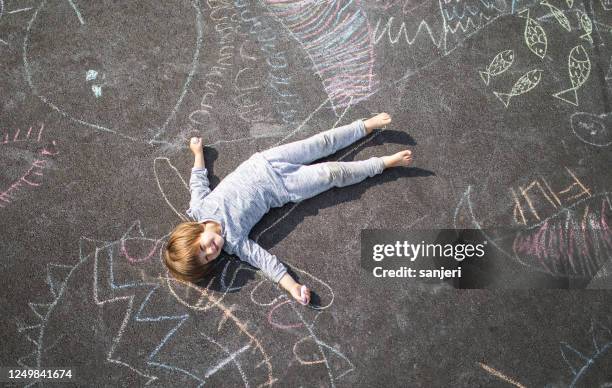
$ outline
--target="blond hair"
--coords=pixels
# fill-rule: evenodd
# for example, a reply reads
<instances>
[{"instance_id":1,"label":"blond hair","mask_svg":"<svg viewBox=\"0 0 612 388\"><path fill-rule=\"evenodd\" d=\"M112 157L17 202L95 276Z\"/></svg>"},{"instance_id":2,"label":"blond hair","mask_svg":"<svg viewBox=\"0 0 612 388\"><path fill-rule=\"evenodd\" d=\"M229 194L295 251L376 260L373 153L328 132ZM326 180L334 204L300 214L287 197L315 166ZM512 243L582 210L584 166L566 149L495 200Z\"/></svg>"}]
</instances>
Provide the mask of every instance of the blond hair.
<instances>
[{"instance_id":1,"label":"blond hair","mask_svg":"<svg viewBox=\"0 0 612 388\"><path fill-rule=\"evenodd\" d=\"M197 222L182 222L175 227L168 240L164 253L164 261L172 276L181 280L196 283L209 273L212 268L212 262L204 263L200 262L199 258L200 252L200 246L199 242L201 233L204 232L204 224Z\"/></svg>"}]
</instances>

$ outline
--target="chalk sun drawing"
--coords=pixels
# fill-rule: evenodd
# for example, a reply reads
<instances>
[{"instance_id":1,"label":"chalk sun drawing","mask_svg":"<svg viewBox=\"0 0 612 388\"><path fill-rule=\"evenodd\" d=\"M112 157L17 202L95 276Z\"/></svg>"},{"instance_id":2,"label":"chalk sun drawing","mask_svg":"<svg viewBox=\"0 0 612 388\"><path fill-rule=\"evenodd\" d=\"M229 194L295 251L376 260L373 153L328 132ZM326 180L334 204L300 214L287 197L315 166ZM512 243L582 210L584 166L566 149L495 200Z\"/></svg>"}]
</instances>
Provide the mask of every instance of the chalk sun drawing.
<instances>
[{"instance_id":1,"label":"chalk sun drawing","mask_svg":"<svg viewBox=\"0 0 612 388\"><path fill-rule=\"evenodd\" d=\"M484 71L478 71L484 83L488 86L490 81L490 77L498 76L503 73L510 68L513 63L514 59L514 51L510 49L501 52L496 55Z\"/></svg>"},{"instance_id":2,"label":"chalk sun drawing","mask_svg":"<svg viewBox=\"0 0 612 388\"><path fill-rule=\"evenodd\" d=\"M181 47L193 46L193 50L187 48L190 61L183 80L177 83L181 87L176 92L159 81L162 77L158 77L149 70L143 70L151 51L160 50L170 45L167 40L158 40L151 36L126 50L127 54L121 56L122 61L112 63L110 57L124 46L130 36L138 36L133 30L126 31L125 27L137 25L127 22L123 4L114 4L116 17L104 19L92 16L104 14L96 7L102 7L101 3L78 2L79 8L75 2L51 2L43 0L36 8L27 26L23 43L22 56L26 81L32 93L50 108L65 117L81 125L134 141L145 141L151 144L165 142L159 138L176 135L167 133L170 122L174 120L186 94L199 64L199 58L203 37L203 23L200 0L195 0L176 5L192 11L193 16L189 21L196 34L188 45L181 41ZM76 70L73 65L76 57L87 57L89 62L102 67L95 70L106 74L106 84L87 85L87 93L94 99L90 100L83 97L82 71L92 71L90 66ZM75 18L68 18L60 25L67 39L51 39L42 49L36 35L44 32L53 36L55 23L46 23L46 18L53 17L54 13L58 14L71 13ZM140 109L137 115L127 117L115 111L125 111L125 100L148 98L150 103L135 104ZM79 47L89 41L92 53L79 51L75 46ZM102 111L95 102L103 98L107 107ZM75 28L72 34L65 34L67 28ZM105 14L113 14L113 10L105 9ZM150 10L150 5L143 5L143 9ZM44 56L37 55L42 51L46 52ZM92 14L91 18L86 17L88 12ZM169 100L170 106L163 106ZM106 86L103 94L102 85ZM117 117L124 117L120 122Z\"/></svg>"},{"instance_id":3,"label":"chalk sun drawing","mask_svg":"<svg viewBox=\"0 0 612 388\"><path fill-rule=\"evenodd\" d=\"M355 369L351 361L339 350L329 345L315 333L315 323L321 312L331 307L334 301L334 293L329 284L310 273L292 264L291 268L317 293L321 302L318 304L313 301L309 306L308 311L316 311L314 318L308 319L295 308L296 301L288 300L285 292L265 278L255 284L250 293L251 302L255 305L266 309L267 322L271 327L281 330L288 330L294 333L297 329L306 331L305 335L300 334L293 346L294 358L302 366L314 366L321 365L326 368L331 386L335 388L335 381ZM154 160L153 167L158 187L166 203L179 218L184 221L189 219L181 212L179 203L187 203L188 195L188 185L177 169L172 164L168 158L159 157ZM241 271L255 272L260 276L264 276L239 261L237 270L230 275L229 260L224 266L219 278L219 283L223 286L224 292L222 296L213 298L207 289L215 278L211 280L206 288L197 287L189 284L193 292L203 295L198 299L191 298L192 302L185 300L173 291L173 286L169 282L168 287L180 303L196 311L207 311L224 300L228 292L236 291L241 288L233 287L237 274ZM314 359L312 353L306 354L302 348L304 343L310 343L314 349ZM176 194L177 188L184 194ZM254 239L258 241L261 234ZM218 326L223 324L223 319Z\"/></svg>"},{"instance_id":4,"label":"chalk sun drawing","mask_svg":"<svg viewBox=\"0 0 612 388\"><path fill-rule=\"evenodd\" d=\"M568 71L570 80L572 87L554 94L552 95L559 99L575 106L579 105L577 90L584 85L590 75L591 67L591 61L586 51L582 45L578 45L571 50L568 56Z\"/></svg>"},{"instance_id":5,"label":"chalk sun drawing","mask_svg":"<svg viewBox=\"0 0 612 388\"><path fill-rule=\"evenodd\" d=\"M579 350L575 347L566 342L561 342L560 348L561 356L572 374L572 379L568 386L571 388L578 387L608 387L612 386L612 376L609 374L612 366L612 334L609 328L598 321L593 319L591 323L590 333L592 348L588 353Z\"/></svg>"},{"instance_id":6,"label":"chalk sun drawing","mask_svg":"<svg viewBox=\"0 0 612 388\"><path fill-rule=\"evenodd\" d=\"M541 25L534 19L530 17L529 9L524 9L518 13L518 17L526 19L524 33L524 39L529 50L542 59L545 57L547 50L547 36Z\"/></svg>"},{"instance_id":7,"label":"chalk sun drawing","mask_svg":"<svg viewBox=\"0 0 612 388\"><path fill-rule=\"evenodd\" d=\"M588 15L583 11L579 11L577 15L578 15L579 24L581 28L584 32L584 34L580 36L580 38L592 44L593 42L592 36L593 26L592 22Z\"/></svg>"},{"instance_id":8,"label":"chalk sun drawing","mask_svg":"<svg viewBox=\"0 0 612 388\"><path fill-rule=\"evenodd\" d=\"M601 277L610 276L612 273L601 273L602 268L612 255L612 204L610 200L612 193L607 192L591 195L563 208L556 213L536 223L500 236L493 236L484 231L482 226L475 216L471 197L472 187L469 186L458 203L454 218L454 224L457 229L462 217L467 217L466 222L472 227L481 230L486 239L505 256L529 268L552 275L576 278L590 278L597 274Z\"/></svg>"},{"instance_id":9,"label":"chalk sun drawing","mask_svg":"<svg viewBox=\"0 0 612 388\"><path fill-rule=\"evenodd\" d=\"M334 111L367 99L376 92L379 82L373 70L375 61L374 44L368 19L358 2L351 0L335 0L327 1L311 0L296 2L286 2L267 0L263 2L271 13L290 33L293 38L302 46L315 68L315 73L320 77L323 87L329 98Z\"/></svg>"},{"instance_id":10,"label":"chalk sun drawing","mask_svg":"<svg viewBox=\"0 0 612 388\"><path fill-rule=\"evenodd\" d=\"M0 209L8 207L11 203L17 201L25 189L32 189L42 186L45 170L52 166L54 156L59 153L56 141L44 142L43 136L45 123L41 123L39 129L32 126L25 132L18 128L13 130L9 129L0 130L0 151L0 155L5 155L0 162L6 163L0 171Z\"/></svg>"},{"instance_id":11,"label":"chalk sun drawing","mask_svg":"<svg viewBox=\"0 0 612 388\"><path fill-rule=\"evenodd\" d=\"M105 385L110 375L126 384L138 386L158 381L162 385L171 381L181 384L229 383L233 385L256 386L269 386L275 382L269 356L247 323L238 318L235 313L212 295L196 294L200 301L212 301L207 312L195 311L178 302L171 294L180 294L185 300L189 295L190 287L168 277L161 261L161 239L145 238L137 220L118 241L108 242L82 237L79 242L79 259L69 264L48 264L47 269L47 281L49 288L49 300L28 304L36 317L36 322L29 324L18 324L18 331L34 344L33 352L17 360L20 366L40 369L58 363L65 364L66 357L76 349L83 349L91 358L70 358L69 363L82 372L81 378L87 380L87 385ZM196 344L202 351L188 354L189 363L185 363L180 356L184 348ZM207 324L203 330L198 322L203 320L209 322L224 322L221 326ZM224 334L218 334L222 326Z\"/></svg>"},{"instance_id":12,"label":"chalk sun drawing","mask_svg":"<svg viewBox=\"0 0 612 388\"><path fill-rule=\"evenodd\" d=\"M540 4L547 6L557 21L563 28L569 32L571 32L571 26L569 21L565 14L560 9L555 6L551 4L546 0L540 0Z\"/></svg>"},{"instance_id":13,"label":"chalk sun drawing","mask_svg":"<svg viewBox=\"0 0 612 388\"><path fill-rule=\"evenodd\" d=\"M583 142L590 145L600 147L605 147L612 144L612 112L605 113L598 115L585 112L574 112L570 118L570 122L573 133Z\"/></svg>"},{"instance_id":14,"label":"chalk sun drawing","mask_svg":"<svg viewBox=\"0 0 612 388\"><path fill-rule=\"evenodd\" d=\"M534 69L526 73L518 79L511 89L509 93L496 92L495 90L493 93L504 105L507 109L511 98L517 96L524 94L530 91L536 87L541 80L542 74L542 70L538 69Z\"/></svg>"}]
</instances>

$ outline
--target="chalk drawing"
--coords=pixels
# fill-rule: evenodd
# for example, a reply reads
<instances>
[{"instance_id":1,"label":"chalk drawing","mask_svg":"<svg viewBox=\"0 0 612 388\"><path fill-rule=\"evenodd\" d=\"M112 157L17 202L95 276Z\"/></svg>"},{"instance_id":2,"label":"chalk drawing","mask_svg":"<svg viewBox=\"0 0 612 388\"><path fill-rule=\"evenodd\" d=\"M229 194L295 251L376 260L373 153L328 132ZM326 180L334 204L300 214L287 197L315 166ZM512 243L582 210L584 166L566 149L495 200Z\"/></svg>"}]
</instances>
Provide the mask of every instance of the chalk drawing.
<instances>
[{"instance_id":1,"label":"chalk drawing","mask_svg":"<svg viewBox=\"0 0 612 388\"><path fill-rule=\"evenodd\" d=\"M289 65L289 58L284 45L283 37L274 28L274 16L267 12L262 15L254 15L247 7L257 4L266 6L262 1L235 1L236 11L240 13L241 24L240 28L248 32L258 47L267 67L267 75L263 75L254 77L262 80L264 85L272 95L272 103L274 110L285 124L293 124L298 121L298 116L301 112L296 108L303 104L299 95L293 92L295 81L295 76ZM261 97L254 96L252 100L260 102L247 109L245 114L257 113L257 121L269 122L270 111L267 115L258 112L262 111ZM248 117L243 117L247 122L254 119ZM252 94L255 92L248 92L244 94ZM241 55L243 50L241 46Z\"/></svg>"},{"instance_id":2,"label":"chalk drawing","mask_svg":"<svg viewBox=\"0 0 612 388\"><path fill-rule=\"evenodd\" d=\"M5 12L5 14L11 14L23 12L28 11L32 9L32 7L25 7L27 8L23 8L10 11Z\"/></svg>"},{"instance_id":3,"label":"chalk drawing","mask_svg":"<svg viewBox=\"0 0 612 388\"><path fill-rule=\"evenodd\" d=\"M321 311L328 309L333 304L334 296L332 288L325 282L311 274L291 264L292 269L300 275L300 280L311 287L317 294L322 302L319 306L313 303L308 308L319 312L310 323L298 311L294 314L287 314L287 309L289 305L293 308L294 302L287 299L286 293L276 286L276 290L272 291L268 289L266 294L261 292L263 286L269 288L272 284L265 278L255 284L250 293L252 303L267 310L266 314L268 323L277 330L290 330L307 329L309 333L306 337L302 337L294 346L294 353L297 360L304 365L311 365L322 364L326 366L332 387L334 385L334 381L352 371L354 367L347 357L338 350L330 346L314 335L313 326ZM210 292L207 288L212 284L214 278L209 281L206 288L193 287L201 296L190 301L186 300L173 290L173 286L169 282L168 287L170 291L180 303L196 311L206 311L218 306L230 291L237 291L239 287L233 287L238 271L234 271L228 282L228 262L221 271L219 283L223 285L222 296L211 298ZM185 181L177 170L167 158L157 158L154 162L154 169L158 186L166 202L175 213L183 220L183 216L172 203L167 192L170 187L175 187L185 186L185 192L189 192ZM320 355L315 362L303 362L306 358L297 350L301 347L297 344L307 340L314 343ZM339 374L334 374L328 358L332 356L345 361L348 367ZM166 165L165 172L170 175L176 174L181 184L171 185L161 184L168 179L160 178L161 165ZM219 326L223 325L229 313L226 311L225 318L220 321ZM347 107L340 117L343 117L349 107ZM341 158L352 151L348 150ZM294 320L296 313L299 321ZM288 213L280 217L281 221ZM263 232L256 237L257 241ZM375 136L371 136L367 141L371 140ZM261 276L257 270L257 276Z\"/></svg>"},{"instance_id":4,"label":"chalk drawing","mask_svg":"<svg viewBox=\"0 0 612 388\"><path fill-rule=\"evenodd\" d=\"M95 97L98 98L102 95L102 89L101 85L92 85L91 88L92 92L93 92Z\"/></svg>"},{"instance_id":5,"label":"chalk drawing","mask_svg":"<svg viewBox=\"0 0 612 388\"><path fill-rule=\"evenodd\" d=\"M565 167L566 172L572 179L572 184L558 191L552 189L546 179L541 177L531 182L524 187L518 186L518 191L522 200L520 200L513 187L511 190L514 202L514 222L518 224L525 225L531 224L531 221L526 221L526 214L528 210L536 223L542 221L542 219L535 208L534 203L534 199L541 199L539 202L546 204L550 210L555 210L562 206L571 205L578 199L592 196L591 190L585 186L570 168ZM523 201L529 208L524 210ZM520 214L520 220L516 217Z\"/></svg>"},{"instance_id":6,"label":"chalk drawing","mask_svg":"<svg viewBox=\"0 0 612 388\"><path fill-rule=\"evenodd\" d=\"M329 97L334 112L347 106L352 99L354 103L367 99L378 88L378 81L373 69L375 58L371 29L366 15L357 2L350 0L340 0L324 1L312 0L290 3L267 0L263 2L271 13L289 32L305 51L315 67L315 74L320 77L325 91Z\"/></svg>"},{"instance_id":7,"label":"chalk drawing","mask_svg":"<svg viewBox=\"0 0 612 388\"><path fill-rule=\"evenodd\" d=\"M86 72L86 81L91 81L96 79L98 74L99 73L95 70L91 70L91 69Z\"/></svg>"},{"instance_id":8,"label":"chalk drawing","mask_svg":"<svg viewBox=\"0 0 612 388\"><path fill-rule=\"evenodd\" d=\"M331 384L332 387L335 387L335 380L336 380L355 369L354 365L350 362L348 358L341 353L336 349L331 347L320 340L317 336L312 325L307 324L298 306L297 308L295 301L291 305L295 313L303 323L309 334L308 338L315 343L320 353L322 362L326 367ZM330 359L326 355L326 350L332 352L332 354L338 356L348 364L348 369L338 376L334 376L330 363ZM296 347L300 342L298 341L294 346L293 350L298 360L303 360L296 351ZM304 364L303 361L300 362Z\"/></svg>"},{"instance_id":9,"label":"chalk drawing","mask_svg":"<svg viewBox=\"0 0 612 388\"><path fill-rule=\"evenodd\" d=\"M490 374L500 379L501 380L513 385L519 388L525 388L525 386L514 379L509 377L501 372L481 362L478 362L479 366Z\"/></svg>"},{"instance_id":10,"label":"chalk drawing","mask_svg":"<svg viewBox=\"0 0 612 388\"><path fill-rule=\"evenodd\" d=\"M593 348L587 355L584 351L580 351L566 342L561 342L560 349L562 358L569 368L573 377L569 385L570 388L579 387L611 387L612 381L608 380L610 375L608 370L612 356L612 334L609 328L593 318L591 322L590 335Z\"/></svg>"},{"instance_id":11,"label":"chalk drawing","mask_svg":"<svg viewBox=\"0 0 612 388\"><path fill-rule=\"evenodd\" d=\"M167 276L161 258L162 248L157 242L165 238L146 238L137 220L118 241L110 242L82 237L79 242L79 258L73 263L51 264L47 265L47 282L49 286L49 300L28 304L36 317L34 324L18 324L18 330L35 345L33 352L17 360L20 366L40 369L48 365L58 355L64 356L80 348L93 355L91 359L71 359L73 367L94 368L102 372L89 376L103 385L110 373L120 380L124 378L134 381L134 376L141 378L144 385L157 381L164 386L164 378L180 376L201 386L223 370L223 378L232 377L226 374L232 371L245 386L269 386L275 382L270 358L264 349L259 338L252 334L246 322L238 318L231 308L215 300L206 313L183 307L175 298L169 298L168 290L182 295L196 286L183 284ZM188 366L180 360L180 349L185 345L185 341L202 349L201 353L184 355L190 361ZM188 330L195 327L201 328L197 321L225 320L223 336L218 336L218 326L206 325L204 330ZM98 363L95 352L102 352L107 363ZM154 327L161 331L161 335L146 332ZM152 260L152 245L158 260ZM125 256L125 247L130 243L129 254ZM144 344L141 340L142 336L151 337ZM88 384L97 385L93 379ZM167 376L164 371L173 372ZM207 297L215 299L210 293Z\"/></svg>"},{"instance_id":12,"label":"chalk drawing","mask_svg":"<svg viewBox=\"0 0 612 388\"><path fill-rule=\"evenodd\" d=\"M494 94L504 105L507 108L512 97L518 96L526 93L530 91L536 87L541 80L543 70L538 69L534 69L526 73L519 78L515 83L509 93L504 93L493 91Z\"/></svg>"},{"instance_id":13,"label":"chalk drawing","mask_svg":"<svg viewBox=\"0 0 612 388\"><path fill-rule=\"evenodd\" d=\"M561 100L576 106L579 104L577 92L578 89L585 84L590 74L591 68L591 63L588 54L581 44L571 49L568 59L568 69L570 80L572 87L554 94L552 95Z\"/></svg>"},{"instance_id":14,"label":"chalk drawing","mask_svg":"<svg viewBox=\"0 0 612 388\"><path fill-rule=\"evenodd\" d=\"M44 123L41 123L37 131L31 125L27 132L22 132L19 128L12 131L8 129L0 131L0 149L9 147L21 154L28 161L16 178L10 175L14 170L7 167L14 167L15 162L11 160L9 166L3 167L3 172L0 176L0 184L4 185L4 180L10 181L5 189L0 188L0 209L8 206L18 198L20 193L27 189L41 186L45 170L51 167L53 157L59 153L56 141L52 140L46 144L42 143L42 137L44 130ZM24 145L28 149L23 149Z\"/></svg>"},{"instance_id":15,"label":"chalk drawing","mask_svg":"<svg viewBox=\"0 0 612 388\"><path fill-rule=\"evenodd\" d=\"M505 256L527 267L556 276L588 278L599 272L598 276L609 276L609 273L602 274L600 270L612 254L612 230L610 226L612 219L612 204L610 200L611 192L604 192L592 195L581 188L575 195L577 182L561 192L569 195L568 199L580 199L569 205L559 206L559 211L551 216L544 218L540 222L500 236L493 236L484 231L474 213L471 197L472 188L469 186L460 200L454 215L454 224L456 228L466 212L468 225L481 230L486 239Z\"/></svg>"},{"instance_id":16,"label":"chalk drawing","mask_svg":"<svg viewBox=\"0 0 612 388\"><path fill-rule=\"evenodd\" d=\"M0 0L0 21L4 15L14 14L18 13L28 11L32 9L31 7L12 10L8 12L5 8L4 0ZM6 40L0 39L0 43L2 43L5 45L9 46L9 44Z\"/></svg>"},{"instance_id":17,"label":"chalk drawing","mask_svg":"<svg viewBox=\"0 0 612 388\"><path fill-rule=\"evenodd\" d=\"M184 190L189 190L189 186L176 167L172 165L169 159L165 157L156 157L153 162L153 172L160 192L166 203L181 220L186 221L187 217L183 214L184 212L177 209L168 198L167 193L171 193L176 187L175 182L184 187ZM163 178L159 179L161 174L164 174ZM161 171L166 169L166 173ZM168 170L172 170L169 173Z\"/></svg>"},{"instance_id":18,"label":"chalk drawing","mask_svg":"<svg viewBox=\"0 0 612 388\"><path fill-rule=\"evenodd\" d=\"M603 9L607 11L612 10L612 1L608 0L600 0L601 4L603 8Z\"/></svg>"},{"instance_id":19,"label":"chalk drawing","mask_svg":"<svg viewBox=\"0 0 612 388\"><path fill-rule=\"evenodd\" d=\"M378 44L381 39L385 38L390 44L394 45L401 40L411 46L415 43L420 36L424 36L425 40L429 40L435 47L440 48L444 41L443 30L442 30L436 34L433 29L426 20L421 20L418 25L415 32L410 37L406 24L406 20L400 19L397 23L395 16L388 17L383 27L380 26L383 22L383 16L379 17L373 30L373 39L375 44ZM396 27L398 23L400 27Z\"/></svg>"},{"instance_id":20,"label":"chalk drawing","mask_svg":"<svg viewBox=\"0 0 612 388\"><path fill-rule=\"evenodd\" d=\"M85 22L81 14L73 0L67 0L75 12L75 13L77 16L81 25L84 25L85 23Z\"/></svg>"},{"instance_id":21,"label":"chalk drawing","mask_svg":"<svg viewBox=\"0 0 612 388\"><path fill-rule=\"evenodd\" d=\"M501 52L496 55L484 71L478 71L481 77L485 84L485 85L489 85L490 77L499 75L503 73L510 68L513 63L514 59L514 51L510 49Z\"/></svg>"},{"instance_id":22,"label":"chalk drawing","mask_svg":"<svg viewBox=\"0 0 612 388\"><path fill-rule=\"evenodd\" d=\"M546 0L540 0L540 4L547 6L557 21L563 28L569 32L571 32L571 26L569 21L565 14L560 9L555 6L551 4Z\"/></svg>"},{"instance_id":23,"label":"chalk drawing","mask_svg":"<svg viewBox=\"0 0 612 388\"><path fill-rule=\"evenodd\" d=\"M584 34L580 36L580 38L592 44L593 40L591 35L593 30L593 25L591 20L587 14L587 13L583 11L580 11L577 13L580 27L584 32Z\"/></svg>"},{"instance_id":24,"label":"chalk drawing","mask_svg":"<svg viewBox=\"0 0 612 388\"><path fill-rule=\"evenodd\" d=\"M193 54L188 73L182 85L177 99L173 104L168 115L157 128L142 128L140 135L132 135L126 132L134 129L116 128L107 123L95 123L90 121L80 112L71 112L72 106L59 106L48 96L40 92L40 86L35 79L33 71L38 63L33 62L34 58L30 58L30 50L32 45L36 43L31 41L32 29L39 24L44 27L44 21L38 20L40 15L45 15L44 9L49 5L48 0L43 0L36 8L27 25L23 43L22 56L26 80L31 92L45 104L63 116L86 127L112 134L134 141L145 141L149 144L167 143L159 138L166 133L170 121L174 119L191 84L192 79L199 64L199 57L203 36L203 27L200 0L194 0L190 3L193 9L196 34ZM73 1L69 0L79 20L83 33L92 32L88 28L91 23L87 24ZM92 87L92 91L97 98L101 91L101 86L97 87Z\"/></svg>"},{"instance_id":25,"label":"chalk drawing","mask_svg":"<svg viewBox=\"0 0 612 388\"><path fill-rule=\"evenodd\" d=\"M539 23L534 19L530 17L530 13L529 9L525 9L517 13L519 17L526 19L524 33L524 39L528 48L539 57L543 59L546 55L548 43L546 33Z\"/></svg>"},{"instance_id":26,"label":"chalk drawing","mask_svg":"<svg viewBox=\"0 0 612 388\"><path fill-rule=\"evenodd\" d=\"M505 0L439 0L439 8L444 21L444 52L447 55L459 46L461 42L483 29L487 25L491 23L508 12L509 8Z\"/></svg>"},{"instance_id":27,"label":"chalk drawing","mask_svg":"<svg viewBox=\"0 0 612 388\"><path fill-rule=\"evenodd\" d=\"M612 144L612 112L605 113L598 115L585 112L574 112L570 118L570 123L573 133L583 142L590 145L600 147L606 147Z\"/></svg>"}]
</instances>

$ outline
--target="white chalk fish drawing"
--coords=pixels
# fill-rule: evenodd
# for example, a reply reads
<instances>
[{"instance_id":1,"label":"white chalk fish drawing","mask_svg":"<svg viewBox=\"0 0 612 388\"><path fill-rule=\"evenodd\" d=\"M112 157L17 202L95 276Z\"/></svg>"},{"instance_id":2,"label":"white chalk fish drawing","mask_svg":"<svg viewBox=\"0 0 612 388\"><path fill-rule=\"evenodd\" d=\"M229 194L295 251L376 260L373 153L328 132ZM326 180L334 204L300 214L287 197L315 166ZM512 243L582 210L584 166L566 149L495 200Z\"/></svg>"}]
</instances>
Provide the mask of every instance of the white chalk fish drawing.
<instances>
[{"instance_id":1,"label":"white chalk fish drawing","mask_svg":"<svg viewBox=\"0 0 612 388\"><path fill-rule=\"evenodd\" d=\"M571 26L569 21L565 14L560 9L555 6L551 4L546 0L540 0L540 4L547 6L555 18L563 28L569 32L571 32Z\"/></svg>"},{"instance_id":2,"label":"white chalk fish drawing","mask_svg":"<svg viewBox=\"0 0 612 388\"><path fill-rule=\"evenodd\" d=\"M554 94L553 96L578 107L578 100L577 91L586 81L590 75L591 63L586 50L580 45L573 47L568 57L568 69L570 80L572 87Z\"/></svg>"},{"instance_id":3,"label":"white chalk fish drawing","mask_svg":"<svg viewBox=\"0 0 612 388\"><path fill-rule=\"evenodd\" d=\"M573 6L574 0L566 0L566 3L568 7L568 9L571 9Z\"/></svg>"},{"instance_id":4,"label":"white chalk fish drawing","mask_svg":"<svg viewBox=\"0 0 612 388\"><path fill-rule=\"evenodd\" d=\"M535 54L542 59L545 57L547 49L547 37L545 31L537 21L529 17L529 9L526 9L519 12L518 16L526 19L524 34L525 41L529 49Z\"/></svg>"},{"instance_id":5,"label":"white chalk fish drawing","mask_svg":"<svg viewBox=\"0 0 612 388\"><path fill-rule=\"evenodd\" d=\"M514 53L511 49L500 52L496 55L491 62L484 71L479 71L479 73L485 84L485 85L489 85L490 77L499 75L505 72L512 64L514 60Z\"/></svg>"},{"instance_id":6,"label":"white chalk fish drawing","mask_svg":"<svg viewBox=\"0 0 612 388\"><path fill-rule=\"evenodd\" d=\"M535 88L539 83L542 77L542 69L535 69L526 73L519 78L513 86L509 93L494 92L494 95L503 103L505 107L508 107L510 100L512 97L524 94Z\"/></svg>"},{"instance_id":7,"label":"white chalk fish drawing","mask_svg":"<svg viewBox=\"0 0 612 388\"><path fill-rule=\"evenodd\" d=\"M579 23L581 27L584 32L584 34L580 36L580 38L592 44L593 42L591 34L592 34L593 29L593 25L591 20L585 12L581 11L578 14Z\"/></svg>"}]
</instances>

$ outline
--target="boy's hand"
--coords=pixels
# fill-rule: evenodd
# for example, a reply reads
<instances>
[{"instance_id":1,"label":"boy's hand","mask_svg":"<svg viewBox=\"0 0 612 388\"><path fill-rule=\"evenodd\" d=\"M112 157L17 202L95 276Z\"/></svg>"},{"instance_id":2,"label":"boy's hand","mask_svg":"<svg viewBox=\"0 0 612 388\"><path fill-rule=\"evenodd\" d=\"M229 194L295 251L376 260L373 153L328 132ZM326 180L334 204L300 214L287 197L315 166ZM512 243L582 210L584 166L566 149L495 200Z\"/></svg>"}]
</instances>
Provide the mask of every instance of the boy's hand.
<instances>
[{"instance_id":1,"label":"boy's hand","mask_svg":"<svg viewBox=\"0 0 612 388\"><path fill-rule=\"evenodd\" d=\"M190 140L190 148L191 150L194 154L195 155L203 153L202 138L200 137L192 137Z\"/></svg>"},{"instance_id":2,"label":"boy's hand","mask_svg":"<svg viewBox=\"0 0 612 388\"><path fill-rule=\"evenodd\" d=\"M304 305L308 305L310 302L310 291L307 287L302 285L298 283L296 283L292 288L290 294L291 292L292 297L300 303Z\"/></svg>"}]
</instances>

